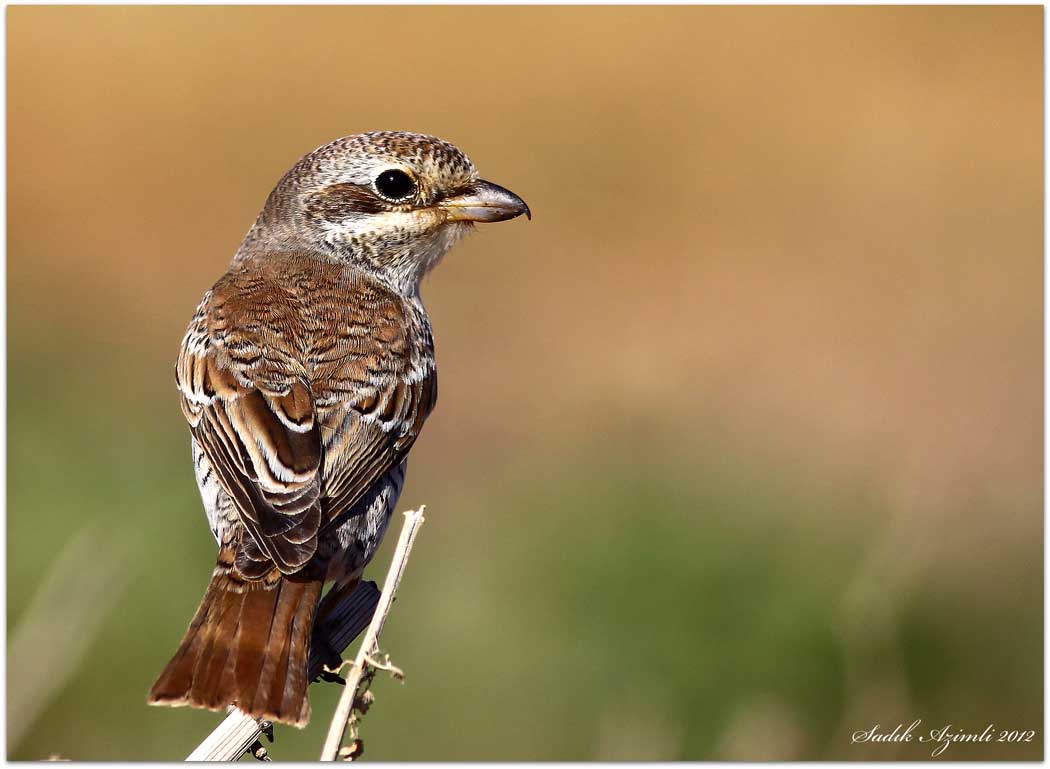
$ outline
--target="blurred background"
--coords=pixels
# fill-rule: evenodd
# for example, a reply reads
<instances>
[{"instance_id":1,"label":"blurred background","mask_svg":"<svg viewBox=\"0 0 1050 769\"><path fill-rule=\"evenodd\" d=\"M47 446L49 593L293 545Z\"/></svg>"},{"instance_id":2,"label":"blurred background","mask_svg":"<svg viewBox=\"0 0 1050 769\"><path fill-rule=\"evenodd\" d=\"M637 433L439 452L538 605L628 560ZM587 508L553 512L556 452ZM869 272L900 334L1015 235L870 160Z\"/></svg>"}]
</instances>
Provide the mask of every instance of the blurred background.
<instances>
[{"instance_id":1,"label":"blurred background","mask_svg":"<svg viewBox=\"0 0 1050 769\"><path fill-rule=\"evenodd\" d=\"M146 691L179 642L208 581L215 549L202 514L172 375L179 342L200 297L222 273L273 184L304 153L341 135L378 128L431 132L462 146L486 177L516 191L531 204L535 219L485 228L458 247L423 287L437 339L442 399L414 451L402 509L428 504L425 525L382 642L408 681L380 680L362 732L366 759L925 759L929 745L851 745L852 732L922 719L922 728L1038 730L1032 744L953 745L945 758L1041 758L1043 662L1043 12L1041 7L312 7L51 7L8 8L8 348L7 751L13 759L183 759L220 719L213 713L146 707ZM338 687L315 685L308 729L278 728L275 759L316 759ZM369 572L381 582L397 529Z\"/></svg>"}]
</instances>

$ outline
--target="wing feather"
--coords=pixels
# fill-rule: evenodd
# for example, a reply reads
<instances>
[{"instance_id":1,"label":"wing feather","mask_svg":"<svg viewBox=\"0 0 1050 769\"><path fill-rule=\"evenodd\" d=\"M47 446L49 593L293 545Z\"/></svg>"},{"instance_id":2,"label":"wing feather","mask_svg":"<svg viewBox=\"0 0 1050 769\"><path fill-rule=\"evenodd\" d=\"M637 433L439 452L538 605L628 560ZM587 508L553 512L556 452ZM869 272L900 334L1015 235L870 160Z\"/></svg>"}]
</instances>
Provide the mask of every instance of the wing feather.
<instances>
[{"instance_id":1,"label":"wing feather","mask_svg":"<svg viewBox=\"0 0 1050 769\"><path fill-rule=\"evenodd\" d=\"M317 550L318 534L350 510L383 476L406 457L437 397L430 332L424 316L387 288L323 262L273 258L255 271L226 274L204 298L184 340L176 370L183 411L193 433L234 504L242 528L235 565L244 578L261 579L274 564L285 574L304 568Z\"/></svg>"}]
</instances>

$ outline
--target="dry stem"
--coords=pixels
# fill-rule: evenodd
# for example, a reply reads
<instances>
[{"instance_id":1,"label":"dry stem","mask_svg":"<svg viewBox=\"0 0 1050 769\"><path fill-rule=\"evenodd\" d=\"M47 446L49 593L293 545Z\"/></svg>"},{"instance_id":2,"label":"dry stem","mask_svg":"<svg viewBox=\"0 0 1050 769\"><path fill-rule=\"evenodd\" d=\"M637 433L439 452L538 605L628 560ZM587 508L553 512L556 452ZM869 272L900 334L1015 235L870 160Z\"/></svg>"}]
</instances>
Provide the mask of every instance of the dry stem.
<instances>
[{"instance_id":1,"label":"dry stem","mask_svg":"<svg viewBox=\"0 0 1050 769\"><path fill-rule=\"evenodd\" d=\"M423 514L425 506L418 510L405 513L405 521L383 588L379 603L351 669L331 723L321 756L321 761L333 761L340 757L353 758L360 752L360 743L341 748L347 728L353 717L353 710L359 699L358 691L364 678L366 689L375 670L374 659L379 652L378 641L405 569L418 530L424 520ZM388 660L383 665L384 670L391 667Z\"/></svg>"}]
</instances>

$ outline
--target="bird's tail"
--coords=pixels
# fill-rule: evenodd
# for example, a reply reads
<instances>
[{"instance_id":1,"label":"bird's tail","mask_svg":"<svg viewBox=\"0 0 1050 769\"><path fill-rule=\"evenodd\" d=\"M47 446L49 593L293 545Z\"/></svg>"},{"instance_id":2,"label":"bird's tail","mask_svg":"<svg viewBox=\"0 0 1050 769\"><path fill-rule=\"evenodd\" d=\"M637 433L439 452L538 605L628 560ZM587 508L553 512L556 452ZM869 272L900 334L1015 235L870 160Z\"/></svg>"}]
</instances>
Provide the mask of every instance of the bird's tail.
<instances>
[{"instance_id":1,"label":"bird's tail","mask_svg":"<svg viewBox=\"0 0 1050 769\"><path fill-rule=\"evenodd\" d=\"M268 580L250 583L239 579L220 562L199 607L175 655L152 687L149 697L149 704L196 707L221 711L231 704L253 717L304 727L309 720L308 683L308 661L312 626L323 583L276 573Z\"/></svg>"}]
</instances>

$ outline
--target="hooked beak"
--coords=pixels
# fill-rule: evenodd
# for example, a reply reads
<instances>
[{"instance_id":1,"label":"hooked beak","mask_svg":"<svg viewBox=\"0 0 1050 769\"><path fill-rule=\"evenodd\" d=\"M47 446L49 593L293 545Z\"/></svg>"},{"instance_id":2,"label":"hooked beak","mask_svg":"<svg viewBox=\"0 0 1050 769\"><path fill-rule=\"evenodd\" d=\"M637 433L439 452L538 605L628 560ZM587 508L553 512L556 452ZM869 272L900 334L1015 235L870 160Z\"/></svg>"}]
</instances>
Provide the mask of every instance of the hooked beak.
<instances>
[{"instance_id":1,"label":"hooked beak","mask_svg":"<svg viewBox=\"0 0 1050 769\"><path fill-rule=\"evenodd\" d=\"M488 222L506 221L524 213L531 221L531 212L527 204L514 193L500 186L484 180L479 180L471 184L462 194L447 198L439 203L438 207L445 211L448 221Z\"/></svg>"}]
</instances>

